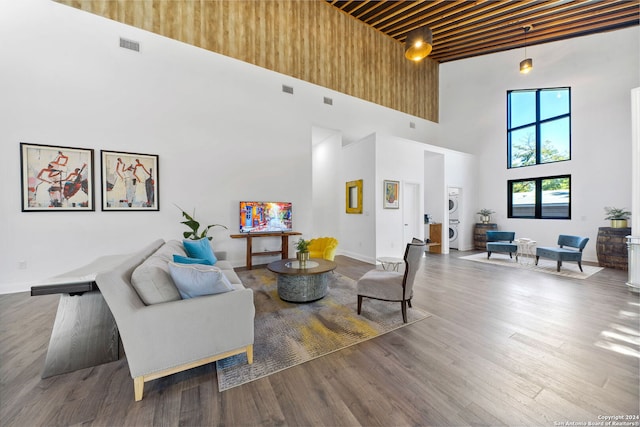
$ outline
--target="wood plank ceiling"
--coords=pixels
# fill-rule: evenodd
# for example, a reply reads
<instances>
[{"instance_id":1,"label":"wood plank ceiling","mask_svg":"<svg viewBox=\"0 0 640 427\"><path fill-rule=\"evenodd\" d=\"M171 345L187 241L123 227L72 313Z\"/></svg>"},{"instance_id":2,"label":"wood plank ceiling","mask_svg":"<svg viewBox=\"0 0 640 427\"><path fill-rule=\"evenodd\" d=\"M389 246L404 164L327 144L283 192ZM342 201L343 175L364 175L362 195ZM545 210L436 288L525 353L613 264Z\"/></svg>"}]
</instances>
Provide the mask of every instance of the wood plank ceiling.
<instances>
[{"instance_id":1,"label":"wood plank ceiling","mask_svg":"<svg viewBox=\"0 0 640 427\"><path fill-rule=\"evenodd\" d=\"M331 5L404 44L407 32L426 25L433 31L433 50L429 57L439 62L444 62L518 48L525 48L525 26L533 26L526 34L527 46L603 32L640 24L640 0L539 1L535 0L507 1L484 0L472 1L426 0L408 1L348 0L325 0Z\"/></svg>"}]
</instances>

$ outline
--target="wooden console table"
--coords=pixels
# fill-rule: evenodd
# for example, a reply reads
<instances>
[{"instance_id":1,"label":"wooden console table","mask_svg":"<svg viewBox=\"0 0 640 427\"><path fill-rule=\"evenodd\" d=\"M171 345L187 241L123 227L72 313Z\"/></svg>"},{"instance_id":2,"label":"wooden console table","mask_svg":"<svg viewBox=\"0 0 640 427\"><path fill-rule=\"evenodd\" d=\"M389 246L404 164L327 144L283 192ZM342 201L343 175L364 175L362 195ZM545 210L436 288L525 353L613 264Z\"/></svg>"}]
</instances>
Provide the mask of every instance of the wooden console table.
<instances>
[{"instance_id":1,"label":"wooden console table","mask_svg":"<svg viewBox=\"0 0 640 427\"><path fill-rule=\"evenodd\" d=\"M247 240L246 249L246 266L248 270L252 269L252 257L259 256L280 255L282 259L287 259L289 256L289 244L288 240L289 236L300 235L303 233L290 231L292 232L285 232L247 233L230 235L231 238L241 238ZM262 238L264 237L281 237L281 246L280 250L274 251L253 252L252 245L252 238Z\"/></svg>"}]
</instances>

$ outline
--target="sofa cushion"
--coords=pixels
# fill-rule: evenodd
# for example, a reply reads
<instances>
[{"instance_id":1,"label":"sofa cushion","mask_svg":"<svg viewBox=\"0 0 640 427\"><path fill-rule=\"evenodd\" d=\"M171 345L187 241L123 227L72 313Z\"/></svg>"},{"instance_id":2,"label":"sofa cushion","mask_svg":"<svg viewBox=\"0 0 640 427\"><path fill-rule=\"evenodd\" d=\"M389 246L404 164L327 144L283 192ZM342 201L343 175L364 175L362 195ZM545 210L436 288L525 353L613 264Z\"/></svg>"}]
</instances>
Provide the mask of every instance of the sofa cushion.
<instances>
[{"instance_id":1,"label":"sofa cushion","mask_svg":"<svg viewBox=\"0 0 640 427\"><path fill-rule=\"evenodd\" d=\"M220 269L216 267L199 264L180 264L169 261L168 266L172 278L182 298L186 299L206 295L216 294L234 290L234 288Z\"/></svg>"},{"instance_id":2,"label":"sofa cushion","mask_svg":"<svg viewBox=\"0 0 640 427\"><path fill-rule=\"evenodd\" d=\"M133 271L131 278L131 283L143 302L147 305L162 303L181 299L177 289L169 273L167 262L161 257L152 255Z\"/></svg>"},{"instance_id":3,"label":"sofa cushion","mask_svg":"<svg viewBox=\"0 0 640 427\"><path fill-rule=\"evenodd\" d=\"M173 257L173 261L174 263L183 264L196 264L213 265L210 260L199 258L193 258L176 254L174 254Z\"/></svg>"},{"instance_id":4,"label":"sofa cushion","mask_svg":"<svg viewBox=\"0 0 640 427\"><path fill-rule=\"evenodd\" d=\"M216 263L217 259L212 249L209 240L206 238L196 240L190 240L186 239L183 241L183 245L186 252L189 257L194 258L205 259L210 261L212 266Z\"/></svg>"}]
</instances>

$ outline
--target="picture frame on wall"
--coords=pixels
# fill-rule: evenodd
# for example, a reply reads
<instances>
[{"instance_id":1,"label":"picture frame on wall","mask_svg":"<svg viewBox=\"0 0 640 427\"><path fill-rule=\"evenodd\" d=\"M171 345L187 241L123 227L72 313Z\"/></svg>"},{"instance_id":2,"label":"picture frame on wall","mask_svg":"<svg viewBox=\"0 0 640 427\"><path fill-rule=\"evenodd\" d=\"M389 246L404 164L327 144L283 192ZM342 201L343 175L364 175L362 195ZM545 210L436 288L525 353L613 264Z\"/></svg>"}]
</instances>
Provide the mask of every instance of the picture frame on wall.
<instances>
[{"instance_id":1,"label":"picture frame on wall","mask_svg":"<svg viewBox=\"0 0 640 427\"><path fill-rule=\"evenodd\" d=\"M159 173L158 169L159 159L158 155L101 150L101 171L102 211L159 211Z\"/></svg>"},{"instance_id":2,"label":"picture frame on wall","mask_svg":"<svg viewBox=\"0 0 640 427\"><path fill-rule=\"evenodd\" d=\"M20 142L21 168L21 186L22 212L44 211L48 212L61 211L94 211L94 150L90 149L36 144Z\"/></svg>"},{"instance_id":3,"label":"picture frame on wall","mask_svg":"<svg viewBox=\"0 0 640 427\"><path fill-rule=\"evenodd\" d=\"M399 181L384 180L383 185L383 208L388 209L399 209Z\"/></svg>"}]
</instances>

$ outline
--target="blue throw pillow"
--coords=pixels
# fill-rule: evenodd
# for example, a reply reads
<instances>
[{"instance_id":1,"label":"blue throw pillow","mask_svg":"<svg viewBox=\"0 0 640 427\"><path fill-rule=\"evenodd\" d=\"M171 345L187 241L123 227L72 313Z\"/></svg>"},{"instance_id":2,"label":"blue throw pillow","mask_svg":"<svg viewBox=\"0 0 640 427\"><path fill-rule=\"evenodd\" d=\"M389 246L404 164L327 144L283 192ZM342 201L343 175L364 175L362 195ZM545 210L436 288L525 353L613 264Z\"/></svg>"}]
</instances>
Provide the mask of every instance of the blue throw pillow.
<instances>
[{"instance_id":1,"label":"blue throw pillow","mask_svg":"<svg viewBox=\"0 0 640 427\"><path fill-rule=\"evenodd\" d=\"M207 238L204 238L199 240L189 240L187 239L183 240L183 245L186 252L189 257L194 258L200 259L204 259L209 261L212 266L218 261L216 257Z\"/></svg>"},{"instance_id":2,"label":"blue throw pillow","mask_svg":"<svg viewBox=\"0 0 640 427\"><path fill-rule=\"evenodd\" d=\"M209 260L201 258L195 258L187 257L176 254L174 254L173 257L173 261L174 263L185 264L195 264L214 265Z\"/></svg>"},{"instance_id":3,"label":"blue throw pillow","mask_svg":"<svg viewBox=\"0 0 640 427\"><path fill-rule=\"evenodd\" d=\"M186 299L206 295L222 293L234 290L234 288L221 270L216 267L198 264L180 264L169 262L168 264L170 274L182 298Z\"/></svg>"}]
</instances>

